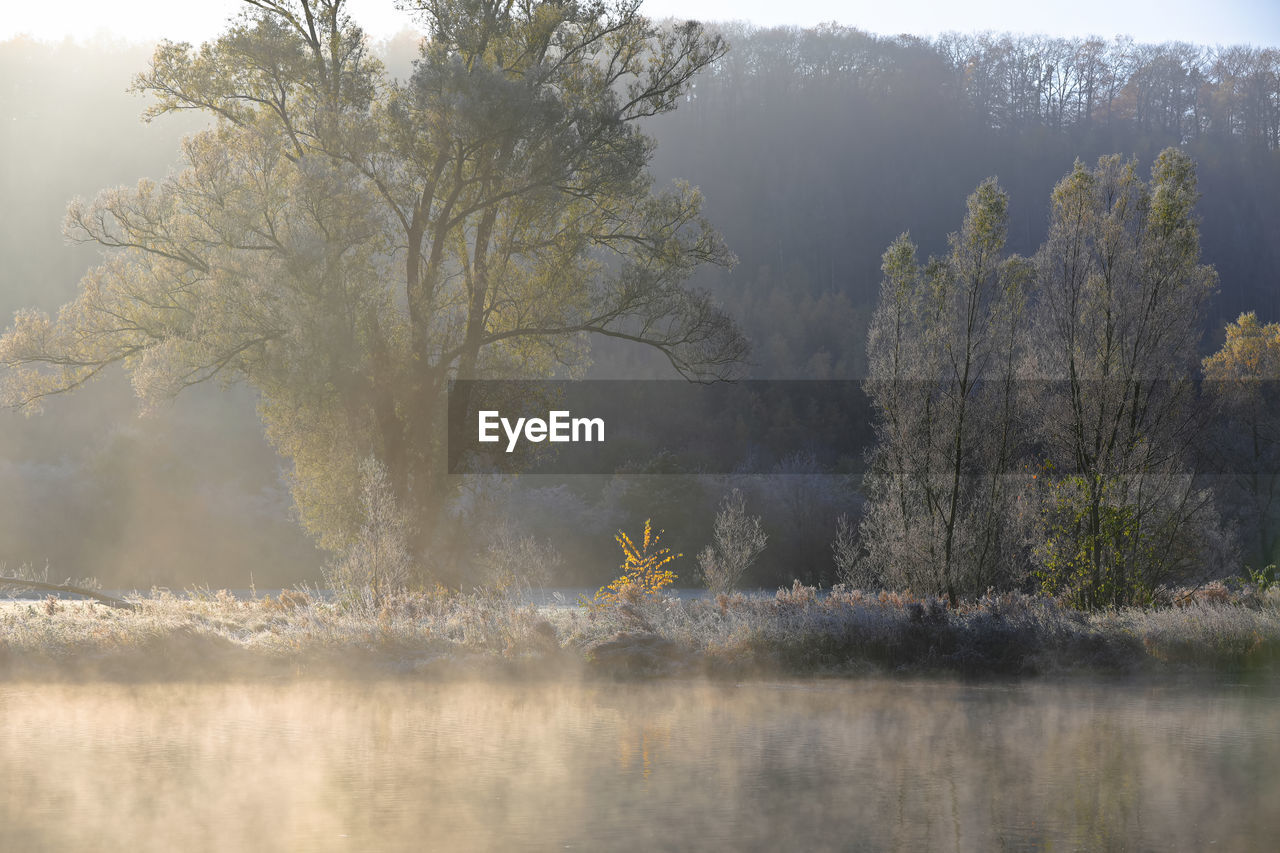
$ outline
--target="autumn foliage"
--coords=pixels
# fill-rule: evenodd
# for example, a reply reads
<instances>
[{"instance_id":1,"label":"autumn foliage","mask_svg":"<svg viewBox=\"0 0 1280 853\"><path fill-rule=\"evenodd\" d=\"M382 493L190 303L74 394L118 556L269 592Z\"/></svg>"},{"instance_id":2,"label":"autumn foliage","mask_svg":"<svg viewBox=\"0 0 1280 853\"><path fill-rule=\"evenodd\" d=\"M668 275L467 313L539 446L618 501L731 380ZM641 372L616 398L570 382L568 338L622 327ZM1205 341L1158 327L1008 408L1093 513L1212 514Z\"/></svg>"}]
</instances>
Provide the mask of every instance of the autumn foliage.
<instances>
[{"instance_id":1,"label":"autumn foliage","mask_svg":"<svg viewBox=\"0 0 1280 853\"><path fill-rule=\"evenodd\" d=\"M639 547L624 531L619 530L615 537L624 554L624 561L621 565L622 575L599 590L590 604L597 606L616 604L626 598L637 595L654 596L673 584L677 577L674 572L664 567L683 555L659 546L659 539L662 531L653 531L650 519L646 519L643 538Z\"/></svg>"}]
</instances>

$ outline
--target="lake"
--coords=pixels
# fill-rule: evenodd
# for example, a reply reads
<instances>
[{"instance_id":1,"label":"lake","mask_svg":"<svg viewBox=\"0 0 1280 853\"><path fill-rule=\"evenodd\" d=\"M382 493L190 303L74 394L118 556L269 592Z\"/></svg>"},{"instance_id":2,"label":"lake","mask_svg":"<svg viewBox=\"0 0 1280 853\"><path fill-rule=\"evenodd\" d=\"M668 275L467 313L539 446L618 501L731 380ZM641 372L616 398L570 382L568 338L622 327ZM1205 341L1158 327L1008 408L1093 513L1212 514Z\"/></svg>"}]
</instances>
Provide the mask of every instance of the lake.
<instances>
[{"instance_id":1,"label":"lake","mask_svg":"<svg viewBox=\"0 0 1280 853\"><path fill-rule=\"evenodd\" d=\"M878 678L733 684L669 681L646 683L341 682L0 685L0 850L236 851L497 850L1271 850L1280 836L1280 708L1275 690L1218 684L1146 686L1095 682L992 684Z\"/></svg>"}]
</instances>

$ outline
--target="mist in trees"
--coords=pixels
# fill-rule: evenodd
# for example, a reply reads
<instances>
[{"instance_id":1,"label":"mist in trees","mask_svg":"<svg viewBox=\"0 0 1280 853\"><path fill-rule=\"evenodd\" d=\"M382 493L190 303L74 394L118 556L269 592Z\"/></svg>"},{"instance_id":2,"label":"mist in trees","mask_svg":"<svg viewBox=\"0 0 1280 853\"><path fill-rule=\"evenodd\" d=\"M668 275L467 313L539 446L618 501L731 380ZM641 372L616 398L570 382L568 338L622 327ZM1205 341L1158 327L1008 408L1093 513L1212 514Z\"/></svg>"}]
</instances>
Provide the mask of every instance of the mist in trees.
<instances>
[{"instance_id":1,"label":"mist in trees","mask_svg":"<svg viewBox=\"0 0 1280 853\"><path fill-rule=\"evenodd\" d=\"M124 376L114 373L76 396L51 402L45 416L33 418L0 411L0 560L12 570L27 564L56 578L94 576L109 587L181 586L205 583L227 587L277 586L313 577L321 557L296 526L277 456L262 438L251 394L199 389L141 419ZM74 296L80 278L100 257L96 248L66 244L61 228L68 201L116 183L134 183L141 175L162 175L175 163L181 136L207 124L193 115L150 125L138 121L144 102L127 92L132 77L145 66L153 47L105 41L47 44L18 39L0 44L0 75L3 79L0 184L6 203L0 211L0 308L8 319L19 308L36 306L51 311Z\"/></svg>"},{"instance_id":2,"label":"mist in trees","mask_svg":"<svg viewBox=\"0 0 1280 853\"><path fill-rule=\"evenodd\" d=\"M803 29L723 28L732 50L698 79L688 104L654 122L656 174L685 177L702 189L708 213L740 260L730 276L707 273L708 284L734 311L754 344L757 377L862 378L868 371L864 335L879 295L881 253L896 236L908 230L924 255L942 255L957 224L956 206L986 177L996 175L1010 196L1008 250L1030 257L1044 240L1047 222L1043 201L1077 158L1087 163L1117 152L1149 162L1168 145L1182 146L1198 164L1203 258L1220 272L1221 288L1205 308L1206 344L1219 344L1222 327L1252 309L1265 321L1280 317L1274 270L1280 267L1280 247L1272 237L1280 227L1280 156L1272 127L1280 113L1276 47L1145 45L1128 39L1056 39L1030 35L953 34L934 39L879 37L847 27Z\"/></svg>"},{"instance_id":3,"label":"mist in trees","mask_svg":"<svg viewBox=\"0 0 1280 853\"><path fill-rule=\"evenodd\" d=\"M643 149L656 189L689 179L647 214L684 216L687 257L739 261L734 268L678 265L693 284L668 279L672 298L706 287L714 297L683 316L711 318L716 303L752 343L746 375L764 378L867 378L897 381L903 435L932 450L900 460L930 471L911 485L933 509L909 521L925 530L910 560L887 561L892 549L908 548L878 499L888 480L867 479L871 523L889 537L856 563L870 582L954 587L957 596L1017 582L1014 566L1047 559L1021 525L996 524L1050 482L1016 468L1028 442L1047 455L1042 416L1065 402L1049 393L1026 400L1027 378L1061 376L1063 360L1033 353L1004 321L1020 315L1023 334L1048 322L1026 276L1042 273L1051 220L1045 202L1078 158L1091 175L1100 156L1119 152L1146 165L1173 144L1195 161L1200 264L1218 270L1218 291L1201 300L1179 366L1235 344L1231 376L1251 370L1238 354L1255 332L1227 327L1247 310L1260 330L1280 317L1274 281L1280 265L1276 50L989 34L880 38L845 27L764 30L710 26L730 48L708 52L662 110L627 121L657 144ZM197 214L199 193L230 203L211 228L184 219L185 236L201 233L220 273L251 285L208 305L199 322L221 328L219 345L197 354L176 317L142 325L169 336L140 374L159 405L135 422L121 370L30 421L4 415L4 559L79 563L64 574L98 574L106 584L247 584L252 561L259 584L315 580L324 559L292 528L289 485L313 528L341 531L330 544L349 545L362 531L360 465L379 453L398 502L429 474L432 443L421 438L424 380L387 367L417 357L407 301L408 257L376 234L411 236L412 213L446 135L470 140L493 155L492 193L513 188L496 123L414 132L454 95L498 108L519 92L437 62L414 76L415 38L380 47L349 38L337 111L329 114L306 41L279 21L242 24L207 54L162 49L150 74L174 107L199 105L201 75L277 55L252 74L300 74L282 115L267 103L218 101L249 90L202 92L232 116L182 150L177 137L209 127L209 111L187 110L141 126L135 117L149 102L123 94L131 74L147 69L150 48L0 45L7 80L4 188L8 191L0 308L52 311L75 296L81 274L100 259L97 245L62 247L58 224L68 199L151 176L151 196L133 189L80 206L81 236L121 237L98 228L97 213ZM664 460L637 460L632 469L662 476L508 484L483 497L457 496L482 529L490 518L558 545L564 582L597 585L613 567L612 532L653 514L677 548L691 554L710 541L721 499L739 486L770 543L742 580L747 585L837 580L829 548L838 516L862 517L861 464L834 478L808 472L798 456L782 478L676 478ZM542 195L527 204L502 202L477 267L478 208L441 243L439 309L416 340L448 341L425 355L443 377L473 361L474 374L672 376L668 354L609 337L587 349L573 329L603 318L599 302L564 299L574 281L623 281L570 262L570 234L529 228ZM1214 485L1214 512L1240 529L1241 557L1259 568L1275 560L1269 480L1233 475ZM1218 412L1238 459L1270 453L1266 412L1235 390L1220 397ZM891 244L914 348L896 369L883 364L881 291ZM228 376L251 364L268 395L194 387L167 403L168 393L216 367L223 356L281 326L282 317L302 334L243 350L218 370ZM1189 512L1205 481L1187 482L1172 461L1142 487L1143 536L1184 497ZM285 264L262 264L241 226L272 208L298 225ZM562 286L514 317L495 310L501 341L468 334L468 297L482 290L515 305L557 278ZM987 202L1004 198L999 249L978 251L964 199L990 175L1000 176ZM515 150L530 152L585 124L548 110L516 114ZM955 481L954 472L993 453L1013 459L1004 479ZM1086 488L1065 485L1058 522L1075 531L1074 513L1095 503ZM1104 566L1072 536L1057 539L1062 566ZM169 511L167 544L142 546L142 520ZM469 161L460 192L482 206L483 155ZM382 57L400 81L384 101L367 88ZM341 253L313 252L317 235L333 225L352 236ZM1132 497L1101 493L1097 535L1111 506L1117 527ZM1060 473L1081 471L1065 439L1052 452ZM432 240L423 232L418 282L430 281ZM912 385L926 365L947 379L944 387ZM274 448L257 436L259 411L274 422ZM536 340L519 330L546 323L565 334ZM418 22L430 33L432 14L453 15L451 4L434 4ZM269 177L255 201L244 180L251 173ZM373 125L390 133L386 148L367 147ZM876 477L894 462L880 451L868 461ZM724 239L699 244L703 217ZM1125 540L1129 555L1126 567L1140 565L1140 542ZM295 163L289 123L309 153ZM1147 411L1176 411L1175 401L1156 397ZM964 320L963 345L943 344ZM1128 403L1097 400L1114 417ZM217 137L236 142L220 162ZM417 457L416 470L385 454ZM639 203L620 210L644 222ZM945 427L963 409L963 428Z\"/></svg>"},{"instance_id":4,"label":"mist in trees","mask_svg":"<svg viewBox=\"0 0 1280 853\"><path fill-rule=\"evenodd\" d=\"M645 168L652 147L636 122L674 108L693 75L724 51L694 23L659 30L638 13L636 1L584 7L430 2L413 6L428 33L409 81L389 80L340 0L295 3L255 4L219 39L196 51L186 44L162 43L134 88L155 98L147 117L193 110L214 115L215 127L183 138L182 168L165 180L107 192L67 210L67 236L112 250L55 320L40 311L20 311L0 343L4 401L25 409L85 384L111 365L123 362L142 401L153 406L200 382L242 380L255 389L269 440L291 465L292 492L303 524L325 548L344 549L361 527L359 462L370 455L384 471L396 503L414 522L413 553L437 578L450 576L453 551L442 543L458 525L443 516L449 485L442 463L445 384L455 378L547 376L577 366L588 334L602 334L653 347L689 378L714 378L734 369L747 347L731 320L683 280L700 263L728 264L731 256L699 212L700 196L686 184L654 192Z\"/></svg>"}]
</instances>

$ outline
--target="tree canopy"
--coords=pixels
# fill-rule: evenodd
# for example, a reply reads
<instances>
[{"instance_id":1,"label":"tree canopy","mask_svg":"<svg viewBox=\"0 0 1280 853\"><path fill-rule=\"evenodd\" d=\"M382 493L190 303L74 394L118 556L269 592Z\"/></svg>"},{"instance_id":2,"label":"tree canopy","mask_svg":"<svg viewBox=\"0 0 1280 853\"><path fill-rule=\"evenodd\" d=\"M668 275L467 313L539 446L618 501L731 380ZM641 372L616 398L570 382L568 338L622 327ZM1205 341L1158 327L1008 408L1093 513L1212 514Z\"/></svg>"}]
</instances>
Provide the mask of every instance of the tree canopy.
<instances>
[{"instance_id":1,"label":"tree canopy","mask_svg":"<svg viewBox=\"0 0 1280 853\"><path fill-rule=\"evenodd\" d=\"M1215 424L1222 467L1227 476L1220 478L1218 493L1241 523L1246 562L1255 570L1263 570L1280 562L1280 499L1280 413L1275 404L1280 386L1280 323L1260 323L1255 313L1248 311L1227 327L1222 349L1202 360L1207 395L1214 401L1219 421Z\"/></svg>"}]
</instances>

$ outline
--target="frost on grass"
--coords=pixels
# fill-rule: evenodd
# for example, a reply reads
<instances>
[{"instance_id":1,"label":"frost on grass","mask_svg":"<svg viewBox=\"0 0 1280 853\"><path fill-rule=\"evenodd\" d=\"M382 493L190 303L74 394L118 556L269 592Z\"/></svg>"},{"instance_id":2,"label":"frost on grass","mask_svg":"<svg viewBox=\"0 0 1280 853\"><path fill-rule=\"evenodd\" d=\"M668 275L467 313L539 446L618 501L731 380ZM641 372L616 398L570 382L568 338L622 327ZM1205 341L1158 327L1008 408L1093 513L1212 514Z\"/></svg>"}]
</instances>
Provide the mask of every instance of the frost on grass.
<instances>
[{"instance_id":1,"label":"frost on grass","mask_svg":"<svg viewBox=\"0 0 1280 853\"><path fill-rule=\"evenodd\" d=\"M625 595L612 605L590 607L537 607L500 594L395 593L371 608L354 608L301 591L286 591L278 597L243 601L224 591L175 596L164 591L135 599L136 611L121 611L90 602L0 602L0 677L211 678L261 675L370 677L400 674L648 675L855 674L887 671L1026 676L1073 671L1156 673L1192 670L1280 673L1280 595L1275 590L1246 600L1238 595L1227 601L1190 597L1182 606L1158 610L1123 609L1085 614L1044 598L1014 594L992 595L951 608L937 598L836 588L824 594L798 583L771 596L730 593L685 602L665 595Z\"/></svg>"}]
</instances>

